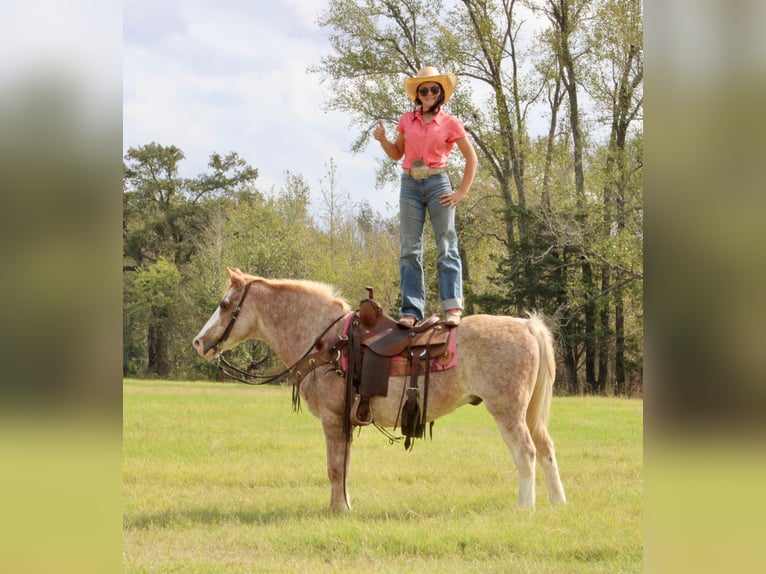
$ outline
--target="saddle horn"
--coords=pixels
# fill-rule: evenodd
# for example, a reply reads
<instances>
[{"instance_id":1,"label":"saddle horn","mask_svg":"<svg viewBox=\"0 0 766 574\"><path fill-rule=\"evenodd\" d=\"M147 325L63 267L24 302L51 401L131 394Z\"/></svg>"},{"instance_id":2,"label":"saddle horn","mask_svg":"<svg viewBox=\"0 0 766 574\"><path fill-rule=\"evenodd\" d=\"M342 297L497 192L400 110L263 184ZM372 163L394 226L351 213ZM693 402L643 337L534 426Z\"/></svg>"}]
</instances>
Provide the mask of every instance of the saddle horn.
<instances>
[{"instance_id":1,"label":"saddle horn","mask_svg":"<svg viewBox=\"0 0 766 574\"><path fill-rule=\"evenodd\" d=\"M364 287L368 292L368 298L360 302L359 313L360 324L366 329L370 329L375 326L378 320L379 316L383 314L383 310L378 301L374 299L373 287L369 286Z\"/></svg>"}]
</instances>

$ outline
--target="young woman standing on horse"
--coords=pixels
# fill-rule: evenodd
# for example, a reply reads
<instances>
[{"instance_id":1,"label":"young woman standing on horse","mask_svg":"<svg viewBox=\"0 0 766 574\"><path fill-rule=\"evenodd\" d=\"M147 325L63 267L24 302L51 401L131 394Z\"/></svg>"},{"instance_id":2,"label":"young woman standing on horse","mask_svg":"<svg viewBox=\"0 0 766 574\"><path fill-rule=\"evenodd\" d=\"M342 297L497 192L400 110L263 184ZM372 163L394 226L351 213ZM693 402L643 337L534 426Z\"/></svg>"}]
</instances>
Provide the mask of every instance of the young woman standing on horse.
<instances>
[{"instance_id":1,"label":"young woman standing on horse","mask_svg":"<svg viewBox=\"0 0 766 574\"><path fill-rule=\"evenodd\" d=\"M441 305L446 314L446 324L457 325L460 321L463 306L462 287L462 269L455 226L455 208L466 196L472 184L477 164L476 152L466 136L465 128L458 119L442 110L454 91L457 80L456 74L440 74L436 68L428 66L421 69L416 76L404 79L404 90L417 108L402 115L396 128L398 135L394 142L388 141L382 121L378 123L374 135L390 158L397 161L403 157L400 196L400 283L402 302L400 313L400 324L409 327L424 319L426 294L423 267L423 234L426 212L430 218L437 246L437 266ZM464 174L459 188L453 191L446 170L447 159L456 143L465 160Z\"/></svg>"}]
</instances>

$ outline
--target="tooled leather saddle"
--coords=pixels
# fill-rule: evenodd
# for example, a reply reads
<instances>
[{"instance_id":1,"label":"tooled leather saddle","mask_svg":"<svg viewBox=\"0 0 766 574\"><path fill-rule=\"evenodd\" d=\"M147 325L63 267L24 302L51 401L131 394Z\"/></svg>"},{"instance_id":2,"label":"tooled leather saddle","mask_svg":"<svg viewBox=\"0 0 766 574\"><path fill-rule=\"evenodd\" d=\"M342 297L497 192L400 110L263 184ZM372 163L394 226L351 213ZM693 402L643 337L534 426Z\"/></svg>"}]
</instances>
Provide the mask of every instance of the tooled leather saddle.
<instances>
[{"instance_id":1,"label":"tooled leather saddle","mask_svg":"<svg viewBox=\"0 0 766 574\"><path fill-rule=\"evenodd\" d=\"M405 448L410 449L413 438L423 437L425 428L430 371L447 369L455 365L454 341L450 346L450 338L454 328L441 323L438 316L433 316L413 327L406 327L384 313L373 293L373 288L367 286L368 298L360 302L359 309L353 317L348 334L348 351L346 411L347 429L350 433L351 407L359 402L353 400L354 393L365 399L375 396L387 396L389 376L407 376L400 416L402 434L406 436ZM422 396L418 384L420 374L424 374Z\"/></svg>"},{"instance_id":2,"label":"tooled leather saddle","mask_svg":"<svg viewBox=\"0 0 766 574\"><path fill-rule=\"evenodd\" d=\"M397 422L405 438L405 448L411 448L413 438L422 438L425 429L430 373L451 368L457 365L455 335L455 327L441 323L438 316L433 316L413 327L406 327L384 313L379 303L374 297L373 288L367 286L368 298L360 302L359 309L348 315L343 333L332 346L326 347L315 341L317 351L306 355L290 370L296 381L293 391L293 402L297 404L298 390L303 378L320 366L329 366L346 379L346 392L344 414L344 434L350 440L352 425L351 411L362 397L388 396L388 377L397 376L407 377ZM422 395L418 385L420 374L424 374Z\"/></svg>"}]
</instances>

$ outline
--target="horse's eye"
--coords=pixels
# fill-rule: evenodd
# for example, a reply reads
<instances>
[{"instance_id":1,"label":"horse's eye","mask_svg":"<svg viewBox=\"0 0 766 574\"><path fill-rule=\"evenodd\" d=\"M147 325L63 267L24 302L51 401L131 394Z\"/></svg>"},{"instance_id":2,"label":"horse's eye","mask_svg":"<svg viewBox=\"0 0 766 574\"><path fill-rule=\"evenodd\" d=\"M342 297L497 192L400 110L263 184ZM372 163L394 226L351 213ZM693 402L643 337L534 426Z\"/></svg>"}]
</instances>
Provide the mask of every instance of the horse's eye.
<instances>
[{"instance_id":1,"label":"horse's eye","mask_svg":"<svg viewBox=\"0 0 766 574\"><path fill-rule=\"evenodd\" d=\"M225 311L228 307L229 306L228 302L224 300L220 303L220 307L221 311Z\"/></svg>"}]
</instances>

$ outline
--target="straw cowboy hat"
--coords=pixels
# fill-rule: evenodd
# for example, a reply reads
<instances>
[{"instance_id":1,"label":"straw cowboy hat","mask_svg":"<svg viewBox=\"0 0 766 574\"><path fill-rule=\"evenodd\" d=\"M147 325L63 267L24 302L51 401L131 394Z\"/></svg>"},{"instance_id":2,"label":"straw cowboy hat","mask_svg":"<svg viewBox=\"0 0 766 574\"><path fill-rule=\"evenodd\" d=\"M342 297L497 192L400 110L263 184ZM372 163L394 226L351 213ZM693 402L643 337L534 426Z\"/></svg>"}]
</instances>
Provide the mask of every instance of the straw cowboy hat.
<instances>
[{"instance_id":1,"label":"straw cowboy hat","mask_svg":"<svg viewBox=\"0 0 766 574\"><path fill-rule=\"evenodd\" d=\"M440 74L437 68L431 66L427 66L420 69L415 77L409 77L404 79L404 88L409 98L414 102L417 97L417 89L420 84L427 82L435 82L441 84L444 94L444 103L447 103L455 89L457 81L457 77L454 73L444 74Z\"/></svg>"}]
</instances>

